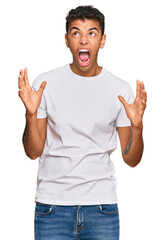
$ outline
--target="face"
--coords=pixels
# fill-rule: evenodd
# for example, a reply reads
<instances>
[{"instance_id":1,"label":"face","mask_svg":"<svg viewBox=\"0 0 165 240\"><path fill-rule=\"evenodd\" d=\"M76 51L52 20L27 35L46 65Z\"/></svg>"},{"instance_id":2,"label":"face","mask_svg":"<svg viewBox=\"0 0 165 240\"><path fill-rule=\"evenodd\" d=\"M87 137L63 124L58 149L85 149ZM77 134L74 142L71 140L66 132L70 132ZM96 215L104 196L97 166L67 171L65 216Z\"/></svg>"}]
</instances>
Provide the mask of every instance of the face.
<instances>
[{"instance_id":1,"label":"face","mask_svg":"<svg viewBox=\"0 0 165 240\"><path fill-rule=\"evenodd\" d=\"M105 42L106 38L106 35L101 36L101 30L99 24L100 23L95 20L82 20L78 19L73 21L72 21L70 25L68 30L68 34L65 35L65 39L67 47L71 50L73 57L73 61L72 65L75 70L82 72L86 71L84 72L90 71L98 66L97 63L97 58L99 49L104 47Z\"/></svg>"}]
</instances>

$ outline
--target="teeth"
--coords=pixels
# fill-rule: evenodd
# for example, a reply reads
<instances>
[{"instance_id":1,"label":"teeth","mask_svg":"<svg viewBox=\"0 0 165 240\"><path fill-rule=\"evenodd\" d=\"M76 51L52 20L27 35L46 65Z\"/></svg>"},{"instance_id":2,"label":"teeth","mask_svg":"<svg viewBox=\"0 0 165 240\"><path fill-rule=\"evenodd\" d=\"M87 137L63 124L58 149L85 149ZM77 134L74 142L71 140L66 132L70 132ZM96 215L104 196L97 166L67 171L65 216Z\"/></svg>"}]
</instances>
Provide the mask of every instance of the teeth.
<instances>
[{"instance_id":1,"label":"teeth","mask_svg":"<svg viewBox=\"0 0 165 240\"><path fill-rule=\"evenodd\" d=\"M78 52L88 52L88 50L84 49L82 49Z\"/></svg>"}]
</instances>

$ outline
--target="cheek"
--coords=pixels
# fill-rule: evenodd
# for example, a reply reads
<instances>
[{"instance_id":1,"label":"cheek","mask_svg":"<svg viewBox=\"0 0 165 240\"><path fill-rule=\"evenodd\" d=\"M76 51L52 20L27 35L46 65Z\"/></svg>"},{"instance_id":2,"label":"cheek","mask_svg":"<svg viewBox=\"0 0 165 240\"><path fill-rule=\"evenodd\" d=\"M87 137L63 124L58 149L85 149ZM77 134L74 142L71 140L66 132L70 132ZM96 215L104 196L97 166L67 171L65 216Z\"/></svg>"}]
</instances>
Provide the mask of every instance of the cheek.
<instances>
[{"instance_id":1,"label":"cheek","mask_svg":"<svg viewBox=\"0 0 165 240\"><path fill-rule=\"evenodd\" d=\"M73 39L71 39L73 40L69 42L69 47L74 51L76 51L77 45L77 41Z\"/></svg>"},{"instance_id":2,"label":"cheek","mask_svg":"<svg viewBox=\"0 0 165 240\"><path fill-rule=\"evenodd\" d=\"M75 46L72 41L72 43L69 42L69 47L71 52L74 53L75 51Z\"/></svg>"},{"instance_id":3,"label":"cheek","mask_svg":"<svg viewBox=\"0 0 165 240\"><path fill-rule=\"evenodd\" d=\"M75 47L74 46L70 46L70 50L73 56L73 57L77 56L77 51Z\"/></svg>"},{"instance_id":4,"label":"cheek","mask_svg":"<svg viewBox=\"0 0 165 240\"><path fill-rule=\"evenodd\" d=\"M91 50L93 51L91 51L93 56L97 56L98 53L100 48L100 45L95 45L95 47Z\"/></svg>"}]
</instances>

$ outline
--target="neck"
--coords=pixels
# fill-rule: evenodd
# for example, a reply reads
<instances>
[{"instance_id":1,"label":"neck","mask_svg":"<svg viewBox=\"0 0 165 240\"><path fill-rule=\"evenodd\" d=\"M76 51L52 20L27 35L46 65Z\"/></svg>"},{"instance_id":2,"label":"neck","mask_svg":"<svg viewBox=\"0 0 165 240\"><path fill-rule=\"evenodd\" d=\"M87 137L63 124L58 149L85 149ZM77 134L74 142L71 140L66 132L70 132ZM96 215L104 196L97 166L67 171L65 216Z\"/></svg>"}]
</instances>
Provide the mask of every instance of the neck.
<instances>
[{"instance_id":1,"label":"neck","mask_svg":"<svg viewBox=\"0 0 165 240\"><path fill-rule=\"evenodd\" d=\"M99 73L100 75L100 73L102 69L102 67L98 66L97 62L94 66L90 67L92 68L86 69L85 67L79 68L75 63L71 63L70 66L71 69L75 74L86 77L90 77L97 76Z\"/></svg>"}]
</instances>

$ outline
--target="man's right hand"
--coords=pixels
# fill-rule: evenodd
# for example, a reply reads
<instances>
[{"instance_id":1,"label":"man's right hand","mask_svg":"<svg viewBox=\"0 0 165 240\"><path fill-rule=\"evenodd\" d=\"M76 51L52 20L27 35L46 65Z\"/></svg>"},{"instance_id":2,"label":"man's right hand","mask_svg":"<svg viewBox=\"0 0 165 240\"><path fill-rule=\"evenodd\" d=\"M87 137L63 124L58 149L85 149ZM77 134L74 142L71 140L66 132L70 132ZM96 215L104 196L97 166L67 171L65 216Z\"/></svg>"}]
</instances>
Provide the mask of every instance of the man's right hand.
<instances>
[{"instance_id":1,"label":"man's right hand","mask_svg":"<svg viewBox=\"0 0 165 240\"><path fill-rule=\"evenodd\" d=\"M28 75L27 68L25 68L23 72L23 69L20 70L18 81L19 91L19 96L23 102L25 106L26 110L26 113L30 115L35 115L40 104L42 95L47 83L46 81L42 82L38 91L33 91L31 87L28 80Z\"/></svg>"}]
</instances>

